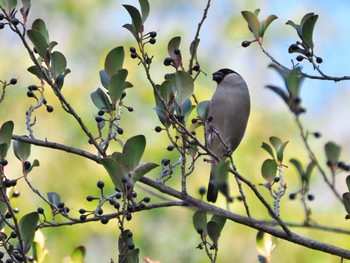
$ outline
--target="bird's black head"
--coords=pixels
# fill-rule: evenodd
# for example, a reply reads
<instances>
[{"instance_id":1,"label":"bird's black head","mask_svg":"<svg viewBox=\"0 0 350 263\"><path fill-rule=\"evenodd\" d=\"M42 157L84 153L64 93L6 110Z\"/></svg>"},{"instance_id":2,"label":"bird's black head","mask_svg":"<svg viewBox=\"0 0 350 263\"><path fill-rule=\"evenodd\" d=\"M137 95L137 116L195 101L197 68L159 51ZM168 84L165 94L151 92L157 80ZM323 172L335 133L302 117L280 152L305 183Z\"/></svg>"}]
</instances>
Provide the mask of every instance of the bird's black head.
<instances>
[{"instance_id":1,"label":"bird's black head","mask_svg":"<svg viewBox=\"0 0 350 263\"><path fill-rule=\"evenodd\" d=\"M227 68L222 68L224 69L221 69L213 73L213 80L219 84L222 81L226 75L233 73L238 74L238 73L232 70Z\"/></svg>"}]
</instances>

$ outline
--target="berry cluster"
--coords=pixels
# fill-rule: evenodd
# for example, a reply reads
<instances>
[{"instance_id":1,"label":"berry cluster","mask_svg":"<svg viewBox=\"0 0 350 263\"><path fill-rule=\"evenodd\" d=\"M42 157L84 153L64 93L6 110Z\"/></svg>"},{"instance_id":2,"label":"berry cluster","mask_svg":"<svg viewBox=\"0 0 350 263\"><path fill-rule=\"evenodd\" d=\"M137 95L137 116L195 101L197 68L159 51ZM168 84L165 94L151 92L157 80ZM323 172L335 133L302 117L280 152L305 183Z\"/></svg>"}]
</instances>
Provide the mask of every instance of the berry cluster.
<instances>
[{"instance_id":1,"label":"berry cluster","mask_svg":"<svg viewBox=\"0 0 350 263\"><path fill-rule=\"evenodd\" d=\"M297 56L296 59L298 62L302 62L305 59L309 60L311 63L313 60L313 58L315 58L317 63L320 64L323 62L323 59L320 57L315 56L312 51L304 45L298 41L296 43L291 45L288 50L289 53L297 53L301 54Z\"/></svg>"},{"instance_id":2,"label":"berry cluster","mask_svg":"<svg viewBox=\"0 0 350 263\"><path fill-rule=\"evenodd\" d=\"M36 94L34 93L39 92L41 97L43 98L42 102L46 107L47 112L52 113L54 109L53 106L49 105L48 105L46 100L43 96L43 88L36 85L31 85L27 87L27 97L31 98L35 98L38 102L39 100Z\"/></svg>"}]
</instances>

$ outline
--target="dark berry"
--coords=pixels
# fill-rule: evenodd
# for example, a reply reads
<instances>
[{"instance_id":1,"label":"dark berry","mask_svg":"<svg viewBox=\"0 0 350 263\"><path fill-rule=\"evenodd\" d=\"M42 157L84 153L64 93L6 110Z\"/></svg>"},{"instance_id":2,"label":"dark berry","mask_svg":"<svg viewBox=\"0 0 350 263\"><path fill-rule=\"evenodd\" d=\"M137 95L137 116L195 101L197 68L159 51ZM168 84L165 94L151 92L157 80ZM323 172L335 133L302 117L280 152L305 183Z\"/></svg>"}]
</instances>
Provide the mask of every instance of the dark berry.
<instances>
[{"instance_id":1,"label":"dark berry","mask_svg":"<svg viewBox=\"0 0 350 263\"><path fill-rule=\"evenodd\" d=\"M149 198L151 197L146 197L142 200L146 203L149 203L151 199Z\"/></svg>"},{"instance_id":2,"label":"dark berry","mask_svg":"<svg viewBox=\"0 0 350 263\"><path fill-rule=\"evenodd\" d=\"M202 196L206 194L206 188L204 187L200 187L199 190L199 194Z\"/></svg>"},{"instance_id":3,"label":"dark berry","mask_svg":"<svg viewBox=\"0 0 350 263\"><path fill-rule=\"evenodd\" d=\"M191 121L192 124L194 124L198 122L198 119L197 118L193 118Z\"/></svg>"},{"instance_id":4,"label":"dark berry","mask_svg":"<svg viewBox=\"0 0 350 263\"><path fill-rule=\"evenodd\" d=\"M172 64L173 60L171 57L167 57L166 59L165 57L163 64L166 66L170 66Z\"/></svg>"},{"instance_id":5,"label":"dark berry","mask_svg":"<svg viewBox=\"0 0 350 263\"><path fill-rule=\"evenodd\" d=\"M174 145L169 145L167 148L168 151L172 151L175 147Z\"/></svg>"},{"instance_id":6,"label":"dark berry","mask_svg":"<svg viewBox=\"0 0 350 263\"><path fill-rule=\"evenodd\" d=\"M38 87L35 85L30 85L29 87L28 85L28 90L33 91L38 90Z\"/></svg>"},{"instance_id":7,"label":"dark berry","mask_svg":"<svg viewBox=\"0 0 350 263\"><path fill-rule=\"evenodd\" d=\"M80 219L81 221L85 221L87 217L87 215L80 215Z\"/></svg>"},{"instance_id":8,"label":"dark berry","mask_svg":"<svg viewBox=\"0 0 350 263\"><path fill-rule=\"evenodd\" d=\"M103 116L105 112L103 110L99 110L98 112L98 116Z\"/></svg>"},{"instance_id":9,"label":"dark berry","mask_svg":"<svg viewBox=\"0 0 350 263\"><path fill-rule=\"evenodd\" d=\"M303 61L304 57L301 55L300 55L296 57L296 60L300 62Z\"/></svg>"},{"instance_id":10,"label":"dark berry","mask_svg":"<svg viewBox=\"0 0 350 263\"><path fill-rule=\"evenodd\" d=\"M121 99L125 98L127 94L125 91L123 91L121 97Z\"/></svg>"},{"instance_id":11,"label":"dark berry","mask_svg":"<svg viewBox=\"0 0 350 263\"><path fill-rule=\"evenodd\" d=\"M297 44L293 44L290 46L290 50L295 51L299 49L297 48L299 48Z\"/></svg>"},{"instance_id":12,"label":"dark berry","mask_svg":"<svg viewBox=\"0 0 350 263\"><path fill-rule=\"evenodd\" d=\"M317 63L320 64L324 61L323 60L321 57L317 57L316 60Z\"/></svg>"},{"instance_id":13,"label":"dark berry","mask_svg":"<svg viewBox=\"0 0 350 263\"><path fill-rule=\"evenodd\" d=\"M4 23L0 23L0 29L2 29L6 26L5 25Z\"/></svg>"},{"instance_id":14,"label":"dark berry","mask_svg":"<svg viewBox=\"0 0 350 263\"><path fill-rule=\"evenodd\" d=\"M155 44L156 43L156 39L154 38L150 38L149 43L151 44Z\"/></svg>"},{"instance_id":15,"label":"dark berry","mask_svg":"<svg viewBox=\"0 0 350 263\"><path fill-rule=\"evenodd\" d=\"M313 201L314 199L314 195L310 194L309 195L308 193L307 198L309 201Z\"/></svg>"},{"instance_id":16,"label":"dark berry","mask_svg":"<svg viewBox=\"0 0 350 263\"><path fill-rule=\"evenodd\" d=\"M170 164L170 159L162 159L162 161L161 161L164 166L166 166Z\"/></svg>"},{"instance_id":17,"label":"dark berry","mask_svg":"<svg viewBox=\"0 0 350 263\"><path fill-rule=\"evenodd\" d=\"M102 190L103 189L105 185L103 181L98 181L97 183L97 187L101 189Z\"/></svg>"},{"instance_id":18,"label":"dark berry","mask_svg":"<svg viewBox=\"0 0 350 263\"><path fill-rule=\"evenodd\" d=\"M130 53L136 53L136 48L134 47L130 47Z\"/></svg>"},{"instance_id":19,"label":"dark berry","mask_svg":"<svg viewBox=\"0 0 350 263\"><path fill-rule=\"evenodd\" d=\"M9 163L8 162L6 159L2 159L1 161L1 165L4 166L5 166Z\"/></svg>"},{"instance_id":20,"label":"dark berry","mask_svg":"<svg viewBox=\"0 0 350 263\"><path fill-rule=\"evenodd\" d=\"M138 57L137 53L132 53L130 54L131 58L133 58L134 59Z\"/></svg>"},{"instance_id":21,"label":"dark berry","mask_svg":"<svg viewBox=\"0 0 350 263\"><path fill-rule=\"evenodd\" d=\"M99 123L103 121L105 119L100 116L96 116L95 119L96 122Z\"/></svg>"},{"instance_id":22,"label":"dark berry","mask_svg":"<svg viewBox=\"0 0 350 263\"><path fill-rule=\"evenodd\" d=\"M4 252L0 251L0 258L1 260L4 256ZM1 15L1 14L0 13L0 15Z\"/></svg>"},{"instance_id":23,"label":"dark berry","mask_svg":"<svg viewBox=\"0 0 350 263\"><path fill-rule=\"evenodd\" d=\"M15 85L17 83L17 79L16 78L12 78L10 81L11 86L12 85Z\"/></svg>"},{"instance_id":24,"label":"dark berry","mask_svg":"<svg viewBox=\"0 0 350 263\"><path fill-rule=\"evenodd\" d=\"M31 163L29 161L25 161L23 165L25 170L29 170L31 167Z\"/></svg>"},{"instance_id":25,"label":"dark berry","mask_svg":"<svg viewBox=\"0 0 350 263\"><path fill-rule=\"evenodd\" d=\"M54 108L50 105L46 105L46 108L47 112L51 113L52 111L53 113Z\"/></svg>"},{"instance_id":26,"label":"dark berry","mask_svg":"<svg viewBox=\"0 0 350 263\"><path fill-rule=\"evenodd\" d=\"M242 47L248 47L251 43L251 41L244 41L241 43Z\"/></svg>"},{"instance_id":27,"label":"dark berry","mask_svg":"<svg viewBox=\"0 0 350 263\"><path fill-rule=\"evenodd\" d=\"M119 210L120 206L120 203L119 202L115 202L114 204L114 208Z\"/></svg>"},{"instance_id":28,"label":"dark berry","mask_svg":"<svg viewBox=\"0 0 350 263\"><path fill-rule=\"evenodd\" d=\"M37 210L38 213L40 214L44 214L44 209L41 207L40 206Z\"/></svg>"},{"instance_id":29,"label":"dark berry","mask_svg":"<svg viewBox=\"0 0 350 263\"><path fill-rule=\"evenodd\" d=\"M128 244L128 249L131 250L135 249L135 245L133 243L129 243L131 244Z\"/></svg>"},{"instance_id":30,"label":"dark berry","mask_svg":"<svg viewBox=\"0 0 350 263\"><path fill-rule=\"evenodd\" d=\"M275 177L274 180L275 183L278 183L280 181L280 177Z\"/></svg>"},{"instance_id":31,"label":"dark berry","mask_svg":"<svg viewBox=\"0 0 350 263\"><path fill-rule=\"evenodd\" d=\"M79 210L80 215L81 214L85 214L86 212L86 210L82 208L80 209Z\"/></svg>"},{"instance_id":32,"label":"dark berry","mask_svg":"<svg viewBox=\"0 0 350 263\"><path fill-rule=\"evenodd\" d=\"M132 219L132 216L129 212L126 216L126 220L129 221Z\"/></svg>"},{"instance_id":33,"label":"dark berry","mask_svg":"<svg viewBox=\"0 0 350 263\"><path fill-rule=\"evenodd\" d=\"M152 31L149 33L151 38L155 38L157 36L157 32L153 31Z\"/></svg>"},{"instance_id":34,"label":"dark berry","mask_svg":"<svg viewBox=\"0 0 350 263\"><path fill-rule=\"evenodd\" d=\"M5 179L3 183L6 188L7 186L7 188L12 186L11 180L9 179Z\"/></svg>"},{"instance_id":35,"label":"dark berry","mask_svg":"<svg viewBox=\"0 0 350 263\"><path fill-rule=\"evenodd\" d=\"M133 107L127 107L127 108L129 112L133 112L134 111Z\"/></svg>"},{"instance_id":36,"label":"dark berry","mask_svg":"<svg viewBox=\"0 0 350 263\"><path fill-rule=\"evenodd\" d=\"M14 24L15 26L19 24L19 20L16 18L12 19L13 26Z\"/></svg>"},{"instance_id":37,"label":"dark berry","mask_svg":"<svg viewBox=\"0 0 350 263\"><path fill-rule=\"evenodd\" d=\"M56 206L60 209L63 209L65 204L62 202L61 202Z\"/></svg>"},{"instance_id":38,"label":"dark berry","mask_svg":"<svg viewBox=\"0 0 350 263\"><path fill-rule=\"evenodd\" d=\"M194 65L192 69L197 72L200 70L200 67L197 63L195 66Z\"/></svg>"},{"instance_id":39,"label":"dark berry","mask_svg":"<svg viewBox=\"0 0 350 263\"><path fill-rule=\"evenodd\" d=\"M137 197L137 192L133 191L132 193L132 197L135 198Z\"/></svg>"},{"instance_id":40,"label":"dark berry","mask_svg":"<svg viewBox=\"0 0 350 263\"><path fill-rule=\"evenodd\" d=\"M203 229L199 227L196 229L196 230L198 234L202 234L203 233Z\"/></svg>"},{"instance_id":41,"label":"dark berry","mask_svg":"<svg viewBox=\"0 0 350 263\"><path fill-rule=\"evenodd\" d=\"M314 132L313 134L316 138L320 138L321 137L321 133L319 132Z\"/></svg>"},{"instance_id":42,"label":"dark berry","mask_svg":"<svg viewBox=\"0 0 350 263\"><path fill-rule=\"evenodd\" d=\"M156 126L155 129L156 132L158 133L162 131L163 130L160 126Z\"/></svg>"},{"instance_id":43,"label":"dark berry","mask_svg":"<svg viewBox=\"0 0 350 263\"><path fill-rule=\"evenodd\" d=\"M5 17L3 13L0 13L0 21L4 19Z\"/></svg>"},{"instance_id":44,"label":"dark berry","mask_svg":"<svg viewBox=\"0 0 350 263\"><path fill-rule=\"evenodd\" d=\"M174 54L176 55L180 55L181 53L180 49L176 48L175 50L174 48Z\"/></svg>"},{"instance_id":45,"label":"dark berry","mask_svg":"<svg viewBox=\"0 0 350 263\"><path fill-rule=\"evenodd\" d=\"M102 224L107 224L109 222L109 218L105 216L103 216L100 221L101 221Z\"/></svg>"},{"instance_id":46,"label":"dark berry","mask_svg":"<svg viewBox=\"0 0 350 263\"><path fill-rule=\"evenodd\" d=\"M102 215L103 213L103 209L101 208L99 208L97 212L98 215Z\"/></svg>"},{"instance_id":47,"label":"dark berry","mask_svg":"<svg viewBox=\"0 0 350 263\"><path fill-rule=\"evenodd\" d=\"M294 200L296 198L296 194L295 193L291 193L289 196L290 201L291 200Z\"/></svg>"},{"instance_id":48,"label":"dark berry","mask_svg":"<svg viewBox=\"0 0 350 263\"><path fill-rule=\"evenodd\" d=\"M35 96L33 92L30 90L27 91L27 96L30 97L34 97Z\"/></svg>"},{"instance_id":49,"label":"dark berry","mask_svg":"<svg viewBox=\"0 0 350 263\"><path fill-rule=\"evenodd\" d=\"M122 128L118 127L117 129L117 133L121 135L122 133L123 135L124 130Z\"/></svg>"},{"instance_id":50,"label":"dark berry","mask_svg":"<svg viewBox=\"0 0 350 263\"><path fill-rule=\"evenodd\" d=\"M90 202L94 200L95 198L91 196L87 196L86 200Z\"/></svg>"},{"instance_id":51,"label":"dark berry","mask_svg":"<svg viewBox=\"0 0 350 263\"><path fill-rule=\"evenodd\" d=\"M117 192L115 195L116 200L117 199L120 199L122 196L120 192Z\"/></svg>"},{"instance_id":52,"label":"dark berry","mask_svg":"<svg viewBox=\"0 0 350 263\"><path fill-rule=\"evenodd\" d=\"M150 65L152 62L152 58L148 57L147 57L145 61L146 64Z\"/></svg>"},{"instance_id":53,"label":"dark berry","mask_svg":"<svg viewBox=\"0 0 350 263\"><path fill-rule=\"evenodd\" d=\"M12 231L10 235L11 238L16 238L17 237L17 233L14 231Z\"/></svg>"},{"instance_id":54,"label":"dark berry","mask_svg":"<svg viewBox=\"0 0 350 263\"><path fill-rule=\"evenodd\" d=\"M5 217L7 219L8 219L12 218L12 214L10 212L6 212Z\"/></svg>"}]
</instances>

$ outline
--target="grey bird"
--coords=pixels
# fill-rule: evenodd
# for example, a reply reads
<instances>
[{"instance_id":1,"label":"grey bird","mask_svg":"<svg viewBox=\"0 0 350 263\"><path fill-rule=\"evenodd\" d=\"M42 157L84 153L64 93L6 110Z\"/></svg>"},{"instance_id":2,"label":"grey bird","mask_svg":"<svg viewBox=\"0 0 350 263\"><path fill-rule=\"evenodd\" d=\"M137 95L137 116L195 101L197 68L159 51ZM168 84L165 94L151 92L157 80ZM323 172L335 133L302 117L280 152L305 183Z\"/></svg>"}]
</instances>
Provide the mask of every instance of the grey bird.
<instances>
[{"instance_id":1,"label":"grey bird","mask_svg":"<svg viewBox=\"0 0 350 263\"><path fill-rule=\"evenodd\" d=\"M229 197L227 179L228 170L227 169L227 157L233 153L239 145L244 135L250 113L250 100L249 91L246 83L242 77L236 72L230 69L224 68L213 73L213 80L218 83L210 103L205 129L206 135L206 145L220 160L212 159L210 178L207 195L208 202L216 202L219 190L225 195L228 200Z\"/></svg>"}]
</instances>

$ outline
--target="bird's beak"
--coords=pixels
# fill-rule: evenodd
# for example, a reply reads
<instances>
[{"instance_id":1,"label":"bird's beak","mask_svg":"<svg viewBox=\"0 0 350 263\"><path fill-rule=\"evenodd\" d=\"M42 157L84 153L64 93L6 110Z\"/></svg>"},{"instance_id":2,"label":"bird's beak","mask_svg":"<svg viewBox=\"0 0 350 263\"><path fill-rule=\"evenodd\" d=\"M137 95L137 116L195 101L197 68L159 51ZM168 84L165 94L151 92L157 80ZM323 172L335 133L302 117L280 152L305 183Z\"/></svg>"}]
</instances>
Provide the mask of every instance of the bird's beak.
<instances>
[{"instance_id":1,"label":"bird's beak","mask_svg":"<svg viewBox=\"0 0 350 263\"><path fill-rule=\"evenodd\" d=\"M216 83L220 83L223 78L223 73L218 71L216 72L214 72L212 76L213 76L213 81L218 82Z\"/></svg>"}]
</instances>

